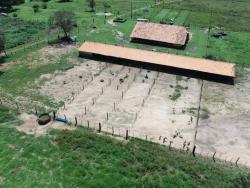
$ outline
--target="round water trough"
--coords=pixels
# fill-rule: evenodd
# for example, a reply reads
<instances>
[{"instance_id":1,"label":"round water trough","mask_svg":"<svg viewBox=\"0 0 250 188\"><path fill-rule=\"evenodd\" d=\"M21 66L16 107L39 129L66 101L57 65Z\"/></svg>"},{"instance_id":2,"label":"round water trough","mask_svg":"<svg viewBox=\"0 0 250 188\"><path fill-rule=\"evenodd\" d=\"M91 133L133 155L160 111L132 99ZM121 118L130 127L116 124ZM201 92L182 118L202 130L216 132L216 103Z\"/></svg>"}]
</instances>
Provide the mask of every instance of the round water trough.
<instances>
[{"instance_id":1,"label":"round water trough","mask_svg":"<svg viewBox=\"0 0 250 188\"><path fill-rule=\"evenodd\" d=\"M49 114L48 113L44 113L40 115L38 119L38 124L41 125L45 125L51 121L51 118Z\"/></svg>"}]
</instances>

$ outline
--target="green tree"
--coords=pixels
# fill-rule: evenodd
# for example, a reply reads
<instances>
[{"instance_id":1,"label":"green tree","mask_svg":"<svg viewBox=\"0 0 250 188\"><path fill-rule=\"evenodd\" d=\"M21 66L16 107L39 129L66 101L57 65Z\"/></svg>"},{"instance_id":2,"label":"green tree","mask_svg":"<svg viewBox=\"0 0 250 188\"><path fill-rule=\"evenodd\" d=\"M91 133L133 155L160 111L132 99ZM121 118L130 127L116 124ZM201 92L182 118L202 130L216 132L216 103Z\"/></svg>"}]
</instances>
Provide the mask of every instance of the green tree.
<instances>
[{"instance_id":1,"label":"green tree","mask_svg":"<svg viewBox=\"0 0 250 188\"><path fill-rule=\"evenodd\" d=\"M0 0L0 9L5 10L10 10L11 9L13 5L17 5L25 2L23 1L25 0Z\"/></svg>"},{"instance_id":2,"label":"green tree","mask_svg":"<svg viewBox=\"0 0 250 188\"><path fill-rule=\"evenodd\" d=\"M5 45L6 42L4 34L1 34L0 32L0 55L3 51L4 52L6 56Z\"/></svg>"},{"instance_id":3,"label":"green tree","mask_svg":"<svg viewBox=\"0 0 250 188\"><path fill-rule=\"evenodd\" d=\"M38 4L34 4L33 7L34 14L35 12L36 14L39 10L40 6Z\"/></svg>"},{"instance_id":4,"label":"green tree","mask_svg":"<svg viewBox=\"0 0 250 188\"><path fill-rule=\"evenodd\" d=\"M103 4L105 14L106 13L108 8L111 8L111 5L107 2L105 1Z\"/></svg>"},{"instance_id":5,"label":"green tree","mask_svg":"<svg viewBox=\"0 0 250 188\"><path fill-rule=\"evenodd\" d=\"M69 37L69 33L73 30L75 25L76 25L76 20L74 12L71 11L61 10L56 12L51 16L49 20L49 29L55 29L55 28L60 30L64 32L65 38L67 38Z\"/></svg>"},{"instance_id":6,"label":"green tree","mask_svg":"<svg viewBox=\"0 0 250 188\"><path fill-rule=\"evenodd\" d=\"M96 3L95 0L87 0L88 5L92 12L96 11L95 10Z\"/></svg>"}]
</instances>

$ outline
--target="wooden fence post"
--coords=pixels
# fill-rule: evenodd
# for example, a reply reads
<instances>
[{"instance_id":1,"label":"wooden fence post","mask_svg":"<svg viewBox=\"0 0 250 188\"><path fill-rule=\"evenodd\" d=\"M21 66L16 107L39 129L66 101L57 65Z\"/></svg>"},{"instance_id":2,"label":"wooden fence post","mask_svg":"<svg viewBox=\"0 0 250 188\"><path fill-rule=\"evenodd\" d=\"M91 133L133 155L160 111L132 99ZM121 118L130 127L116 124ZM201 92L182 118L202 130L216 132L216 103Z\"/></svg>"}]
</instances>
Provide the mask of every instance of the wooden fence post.
<instances>
[{"instance_id":1,"label":"wooden fence post","mask_svg":"<svg viewBox=\"0 0 250 188\"><path fill-rule=\"evenodd\" d=\"M238 161L240 160L240 156L236 161L236 163L235 163L238 168Z\"/></svg>"},{"instance_id":2,"label":"wooden fence post","mask_svg":"<svg viewBox=\"0 0 250 188\"><path fill-rule=\"evenodd\" d=\"M164 137L163 142L164 143L168 142L167 141L167 137Z\"/></svg>"},{"instance_id":3,"label":"wooden fence post","mask_svg":"<svg viewBox=\"0 0 250 188\"><path fill-rule=\"evenodd\" d=\"M75 117L75 127L76 127L78 122L77 121L77 117Z\"/></svg>"},{"instance_id":4,"label":"wooden fence post","mask_svg":"<svg viewBox=\"0 0 250 188\"><path fill-rule=\"evenodd\" d=\"M173 142L174 141L170 141L169 148L170 150Z\"/></svg>"},{"instance_id":5,"label":"wooden fence post","mask_svg":"<svg viewBox=\"0 0 250 188\"><path fill-rule=\"evenodd\" d=\"M216 152L215 151L212 158L214 162L216 162L215 159Z\"/></svg>"},{"instance_id":6,"label":"wooden fence post","mask_svg":"<svg viewBox=\"0 0 250 188\"><path fill-rule=\"evenodd\" d=\"M99 128L98 132L101 133L101 123L99 123Z\"/></svg>"},{"instance_id":7,"label":"wooden fence post","mask_svg":"<svg viewBox=\"0 0 250 188\"><path fill-rule=\"evenodd\" d=\"M56 113L57 112L53 111L53 120L57 119L56 118Z\"/></svg>"},{"instance_id":8,"label":"wooden fence post","mask_svg":"<svg viewBox=\"0 0 250 188\"><path fill-rule=\"evenodd\" d=\"M128 130L126 130L126 139L127 141L129 136L128 135Z\"/></svg>"},{"instance_id":9,"label":"wooden fence post","mask_svg":"<svg viewBox=\"0 0 250 188\"><path fill-rule=\"evenodd\" d=\"M196 157L195 152L196 148L195 144L192 151L193 158L194 157Z\"/></svg>"},{"instance_id":10,"label":"wooden fence post","mask_svg":"<svg viewBox=\"0 0 250 188\"><path fill-rule=\"evenodd\" d=\"M87 126L89 129L90 126L89 119L87 122Z\"/></svg>"}]
</instances>

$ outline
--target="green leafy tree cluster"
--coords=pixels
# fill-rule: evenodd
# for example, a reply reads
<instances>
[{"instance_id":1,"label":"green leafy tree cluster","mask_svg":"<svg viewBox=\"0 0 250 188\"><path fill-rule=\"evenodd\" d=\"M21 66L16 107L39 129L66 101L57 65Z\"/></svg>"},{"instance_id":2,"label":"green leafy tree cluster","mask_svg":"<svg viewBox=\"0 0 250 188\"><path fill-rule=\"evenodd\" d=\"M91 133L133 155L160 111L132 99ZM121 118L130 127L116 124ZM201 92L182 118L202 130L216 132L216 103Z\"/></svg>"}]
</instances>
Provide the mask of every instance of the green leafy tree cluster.
<instances>
[{"instance_id":1,"label":"green leafy tree cluster","mask_svg":"<svg viewBox=\"0 0 250 188\"><path fill-rule=\"evenodd\" d=\"M69 33L73 30L76 25L76 20L74 12L65 10L61 10L56 12L51 16L49 20L49 23L50 29L57 29L62 30L66 38L70 37L69 36Z\"/></svg>"},{"instance_id":2,"label":"green leafy tree cluster","mask_svg":"<svg viewBox=\"0 0 250 188\"><path fill-rule=\"evenodd\" d=\"M4 10L8 10L12 8L13 5L17 5L25 2L23 1L25 0L0 0L0 9Z\"/></svg>"}]
</instances>

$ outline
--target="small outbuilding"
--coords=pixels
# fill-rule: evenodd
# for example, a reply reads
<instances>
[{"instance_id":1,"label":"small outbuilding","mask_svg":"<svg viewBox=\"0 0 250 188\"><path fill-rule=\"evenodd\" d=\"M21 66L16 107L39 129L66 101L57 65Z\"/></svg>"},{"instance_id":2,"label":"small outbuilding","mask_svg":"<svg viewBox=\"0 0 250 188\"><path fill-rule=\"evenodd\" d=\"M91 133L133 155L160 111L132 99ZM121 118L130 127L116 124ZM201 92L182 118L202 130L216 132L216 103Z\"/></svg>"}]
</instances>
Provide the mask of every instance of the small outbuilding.
<instances>
[{"instance_id":1,"label":"small outbuilding","mask_svg":"<svg viewBox=\"0 0 250 188\"><path fill-rule=\"evenodd\" d=\"M149 23L143 22L137 22L137 23L130 36L132 42L142 43L149 44L179 48L185 48L186 45L189 39L189 35L188 31L186 27L179 26L166 24Z\"/></svg>"}]
</instances>

